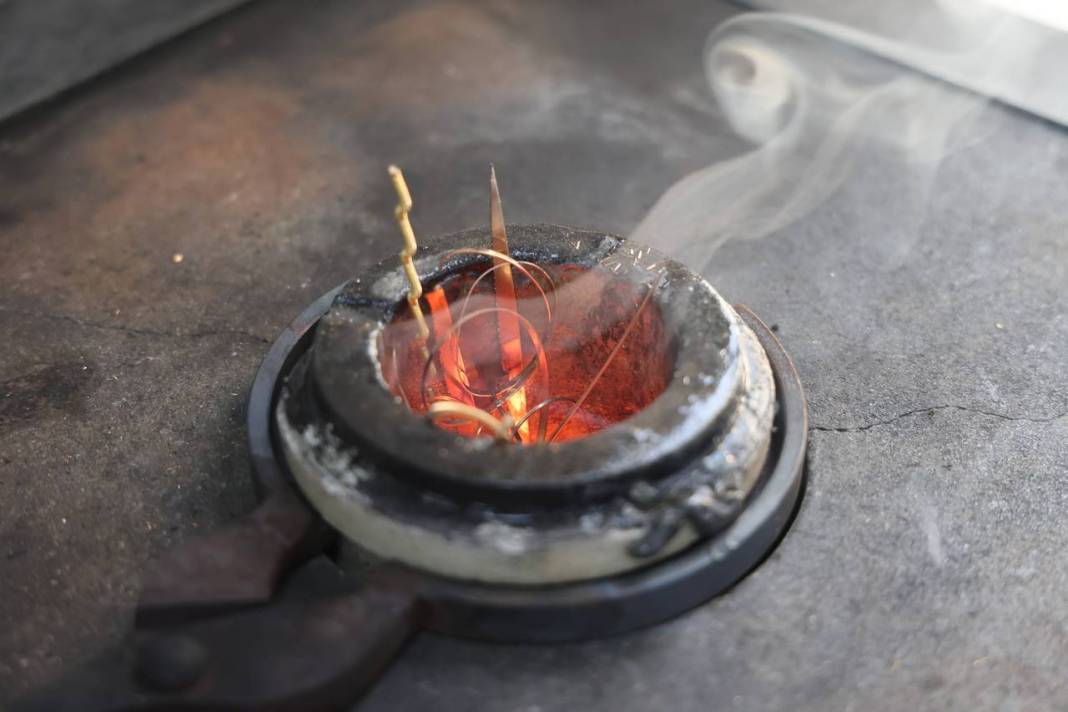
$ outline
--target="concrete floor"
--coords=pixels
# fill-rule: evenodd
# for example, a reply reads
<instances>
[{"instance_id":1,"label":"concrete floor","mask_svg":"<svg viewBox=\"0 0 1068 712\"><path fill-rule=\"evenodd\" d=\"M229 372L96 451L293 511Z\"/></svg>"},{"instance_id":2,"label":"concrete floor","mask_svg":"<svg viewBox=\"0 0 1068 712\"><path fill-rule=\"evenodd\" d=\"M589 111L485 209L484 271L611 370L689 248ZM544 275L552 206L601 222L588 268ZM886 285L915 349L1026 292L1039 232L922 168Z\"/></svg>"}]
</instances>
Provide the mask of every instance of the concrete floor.
<instances>
[{"instance_id":1,"label":"concrete floor","mask_svg":"<svg viewBox=\"0 0 1068 712\"><path fill-rule=\"evenodd\" d=\"M701 77L700 50L709 30L735 10L715 2L686 2L661 11L646 3L258 2L88 85L61 103L0 128L0 527L0 702L114 645L129 627L143 564L161 551L250 510L254 503L244 451L243 412L247 387L270 341L308 303L370 262L397 251L386 163L403 165L417 203L412 222L424 234L486 222L486 165L496 163L509 222L555 222L627 233L670 183L687 172L747 150L720 118ZM763 240L726 244L707 271L721 292L776 324L808 390L812 428L808 489L793 528L771 558L729 594L663 626L616 639L559 647L492 646L421 635L360 707L367 710L936 709L1061 709L1068 701L1068 557L1068 326L1064 294L1068 279L1068 145L1064 130L1001 106L985 109L980 133L941 161L916 211L893 155L873 148L831 200Z\"/></svg>"}]
</instances>

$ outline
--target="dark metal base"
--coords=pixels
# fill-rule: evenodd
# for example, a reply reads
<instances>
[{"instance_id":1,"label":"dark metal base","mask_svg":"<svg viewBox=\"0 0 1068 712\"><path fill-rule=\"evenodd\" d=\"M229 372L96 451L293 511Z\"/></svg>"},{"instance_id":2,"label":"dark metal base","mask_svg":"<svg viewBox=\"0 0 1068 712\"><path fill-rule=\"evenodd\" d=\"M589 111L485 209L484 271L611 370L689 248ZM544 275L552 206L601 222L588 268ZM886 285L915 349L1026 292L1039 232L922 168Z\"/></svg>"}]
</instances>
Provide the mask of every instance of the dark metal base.
<instances>
[{"instance_id":1,"label":"dark metal base","mask_svg":"<svg viewBox=\"0 0 1068 712\"><path fill-rule=\"evenodd\" d=\"M499 586L445 578L401 566L394 567L425 603L422 626L449 635L497 641L528 642L564 642L620 633L666 620L702 603L731 587L764 559L784 533L801 495L807 434L807 406L796 370L776 337L758 317L742 305L735 308L760 339L774 373L778 403L773 438L759 488L735 522L725 531L667 560L626 575L572 584L545 586ZM249 435L256 482L262 493L281 487L296 489L284 467L272 435L270 415L286 371L309 346L316 321L329 307L336 290L322 297L293 323L272 348L258 373L249 402Z\"/></svg>"}]
</instances>

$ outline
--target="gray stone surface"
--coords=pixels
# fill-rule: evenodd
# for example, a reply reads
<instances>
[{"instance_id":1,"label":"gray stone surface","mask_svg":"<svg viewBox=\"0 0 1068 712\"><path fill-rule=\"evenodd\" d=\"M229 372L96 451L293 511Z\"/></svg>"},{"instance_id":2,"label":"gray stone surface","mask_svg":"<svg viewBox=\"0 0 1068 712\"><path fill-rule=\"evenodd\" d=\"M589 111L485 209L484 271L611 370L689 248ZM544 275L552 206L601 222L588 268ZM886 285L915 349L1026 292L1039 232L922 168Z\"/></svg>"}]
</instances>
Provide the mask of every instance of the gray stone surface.
<instances>
[{"instance_id":1,"label":"gray stone surface","mask_svg":"<svg viewBox=\"0 0 1068 712\"><path fill-rule=\"evenodd\" d=\"M187 0L165 3L128 0L0 0L0 120L41 102L173 36L247 0Z\"/></svg>"},{"instance_id":2,"label":"gray stone surface","mask_svg":"<svg viewBox=\"0 0 1068 712\"><path fill-rule=\"evenodd\" d=\"M510 222L552 221L626 232L678 175L746 149L729 134L705 90L698 61L706 32L731 10L702 1L659 10L642 3L484 3L264 3L208 27L29 123L0 131L0 511L0 699L7 698L115 643L129 624L140 570L150 556L252 507L241 422L245 392L269 340L308 302L369 262L396 251L385 163L400 162L413 185L415 229L427 233L457 229L486 220L485 166L495 161ZM1068 606L1066 602L1068 524L1068 326L1064 295L1068 266L1068 146L1063 129L995 105L982 116L982 130L944 159L917 204L893 155L873 147L832 200L763 241L728 243L709 269L719 291L776 324L809 392L812 433L808 489L793 528L769 560L728 594L664 626L616 639L558 647L494 646L421 635L364 701L367 710L946 709L1053 710L1068 705Z\"/></svg>"}]
</instances>

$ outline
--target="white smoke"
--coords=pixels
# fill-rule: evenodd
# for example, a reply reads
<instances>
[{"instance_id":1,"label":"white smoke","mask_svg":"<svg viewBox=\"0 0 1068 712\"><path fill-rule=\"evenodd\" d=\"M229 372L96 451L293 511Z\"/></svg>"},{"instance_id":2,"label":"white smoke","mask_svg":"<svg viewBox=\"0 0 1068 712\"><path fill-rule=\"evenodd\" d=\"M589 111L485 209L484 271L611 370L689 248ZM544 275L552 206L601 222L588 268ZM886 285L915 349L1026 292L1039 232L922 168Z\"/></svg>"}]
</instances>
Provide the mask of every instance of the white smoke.
<instances>
[{"instance_id":1,"label":"white smoke","mask_svg":"<svg viewBox=\"0 0 1068 712\"><path fill-rule=\"evenodd\" d=\"M757 146L750 152L690 174L669 188L635 229L632 238L674 255L703 272L718 247L728 240L759 238L788 225L828 199L850 174L862 146L874 144L900 155L895 165L907 167L914 209L906 212L908 219L922 219L927 188L940 162L957 142L976 138L974 122L990 96L1068 125L1068 84L1062 76L1068 65L1068 35L980 0L913 0L891 3L843 3L832 0L763 0L762 7L799 9L803 13L761 12L740 15L718 27L708 39L703 59L710 88L732 129Z\"/></svg>"}]
</instances>

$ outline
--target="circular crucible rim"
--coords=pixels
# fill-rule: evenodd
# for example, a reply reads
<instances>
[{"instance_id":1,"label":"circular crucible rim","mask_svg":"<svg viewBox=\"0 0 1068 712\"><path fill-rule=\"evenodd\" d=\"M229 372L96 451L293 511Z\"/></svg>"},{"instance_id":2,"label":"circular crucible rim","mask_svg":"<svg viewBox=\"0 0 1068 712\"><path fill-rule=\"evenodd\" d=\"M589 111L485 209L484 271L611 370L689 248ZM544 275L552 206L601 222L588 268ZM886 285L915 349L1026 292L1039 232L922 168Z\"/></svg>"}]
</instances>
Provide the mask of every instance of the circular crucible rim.
<instances>
[{"instance_id":1,"label":"circular crucible rim","mask_svg":"<svg viewBox=\"0 0 1068 712\"><path fill-rule=\"evenodd\" d=\"M740 366L740 322L736 313L704 279L678 262L641 245L605 233L551 225L508 226L513 255L522 260L591 263L623 253L657 266L659 287L654 298L672 340L675 358L672 378L656 399L631 418L576 441L494 449L492 458L486 455L487 439L471 439L436 427L414 413L385 387L377 352L377 334L407 295L407 283L396 260L383 261L346 287L319 324L308 376L320 408L342 442L401 477L442 494L486 502L501 507L556 506L613 497L637 480L655 481L674 472L708 449L731 419L742 391L744 375ZM453 249L489 245L489 233L482 228L425 239L415 262L422 281L431 282L457 268L455 262L442 264L439 257Z\"/></svg>"},{"instance_id":2,"label":"circular crucible rim","mask_svg":"<svg viewBox=\"0 0 1068 712\"><path fill-rule=\"evenodd\" d=\"M362 459L359 452L343 445L316 411L315 402L301 385L307 366L296 365L277 404L275 423L290 472L313 507L349 541L382 560L401 561L414 568L452 578L501 584L544 585L603 578L647 566L725 528L759 483L770 442L776 402L772 369L755 333L747 325L741 330L748 394L713 449L660 483L640 482L624 496L573 506L531 510L517 517L479 503L465 503L429 495L426 490Z\"/></svg>"},{"instance_id":3,"label":"circular crucible rim","mask_svg":"<svg viewBox=\"0 0 1068 712\"><path fill-rule=\"evenodd\" d=\"M738 518L724 531L648 568L600 580L549 586L513 586L489 585L449 579L395 564L418 589L428 608L422 626L452 636L504 642L568 642L621 633L665 621L701 604L732 587L769 555L786 532L802 497L807 439L807 407L801 383L793 363L774 334L753 312L738 304L735 309L760 340L773 371L778 408L770 451L764 466L763 481ZM317 324L340 291L339 286L310 305L275 341L261 365L249 394L248 433L254 483L261 499L274 492L299 493L276 445L273 423L274 406L287 372L309 346Z\"/></svg>"},{"instance_id":4,"label":"circular crucible rim","mask_svg":"<svg viewBox=\"0 0 1068 712\"><path fill-rule=\"evenodd\" d=\"M772 368L778 402L772 441L758 490L750 497L740 515L728 528L668 558L641 569L603 579L548 586L508 586L480 584L441 577L403 567L421 579L423 596L430 608L425 625L429 630L457 637L499 642L552 643L574 642L632 631L671 619L719 595L744 578L770 554L786 532L802 497L807 439L807 404L794 364L770 329L751 311L738 304L736 310L761 341Z\"/></svg>"}]
</instances>

